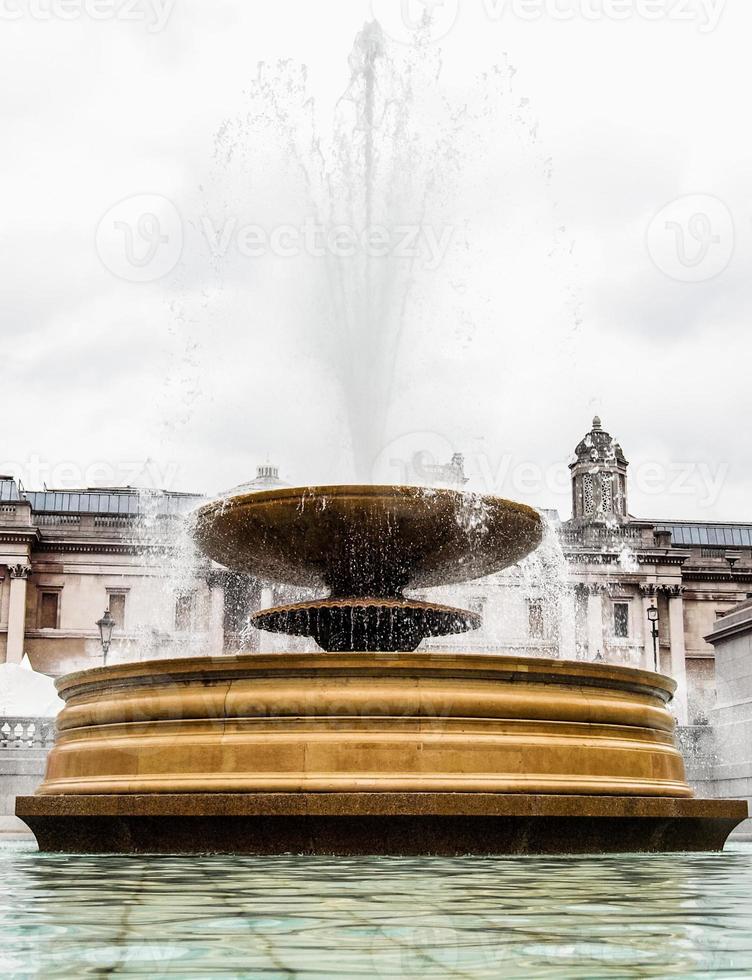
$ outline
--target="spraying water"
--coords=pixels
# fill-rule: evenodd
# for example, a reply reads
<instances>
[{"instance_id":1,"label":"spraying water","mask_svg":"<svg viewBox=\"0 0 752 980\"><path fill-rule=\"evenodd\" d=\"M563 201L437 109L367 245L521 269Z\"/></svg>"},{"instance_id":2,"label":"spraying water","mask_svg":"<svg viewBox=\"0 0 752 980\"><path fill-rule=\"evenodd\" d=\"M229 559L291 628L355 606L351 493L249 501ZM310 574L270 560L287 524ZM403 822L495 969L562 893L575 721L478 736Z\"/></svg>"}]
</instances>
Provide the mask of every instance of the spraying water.
<instances>
[{"instance_id":1,"label":"spraying water","mask_svg":"<svg viewBox=\"0 0 752 980\"><path fill-rule=\"evenodd\" d=\"M245 95L243 109L222 123L216 138L213 164L201 188L196 225L210 246L213 273L206 279L206 250L186 251L186 278L204 280L177 304L192 356L201 363L198 388L214 392L221 384L225 414L253 419L261 410L252 370L263 363L266 381L279 370L280 388L294 392L294 405L283 441L289 459L303 457L313 439L319 450L315 473L310 461L295 482L374 482L378 462L405 431L429 429L461 444L470 425L478 431L476 399L466 397L478 359L487 366L498 357L494 397L511 400L514 381L531 368L529 342L517 356L526 317L539 326L560 321L569 288L558 227L547 189L550 164L538 147L536 127L528 102L513 93L514 72L505 61L487 71L458 96L441 85L441 51L418 34L413 45L394 45L374 20L357 33L348 61L349 79L332 109L312 97L306 68L288 61L260 65ZM179 421L223 427L209 395L203 395ZM532 268L547 276L547 295L532 295L523 283Z\"/></svg>"},{"instance_id":2,"label":"spraying water","mask_svg":"<svg viewBox=\"0 0 752 980\"><path fill-rule=\"evenodd\" d=\"M322 392L337 406L316 434L324 472L304 472L297 482L404 482L384 478L378 463L395 464L393 447L407 429L426 430L422 412L439 438L457 444L463 439L463 412L474 402L459 371L468 358L488 361L489 344L499 359L494 389L500 401L513 399L513 380L526 372L538 375L521 322L555 323L569 291L569 268L546 189L551 165L538 147L536 126L528 102L513 93L514 72L504 59L457 96L441 86L442 52L418 32L412 46L391 44L375 20L357 33L348 61L349 79L331 112L311 97L307 68L288 61L259 65L239 111L225 121L217 133L212 167L201 185L195 225L210 248L209 275L204 249L186 250L185 276L199 282L174 305L188 351L180 371L193 364L196 372L177 428L202 424L228 440L225 449L244 459L272 412L289 420L289 456L295 458L311 416L319 412ZM559 562L540 557L518 574L554 608L561 590L563 555ZM279 413L270 393L268 372L259 386L256 372L280 361L296 392ZM219 391L227 417L248 419L248 439L239 446L214 412L208 392ZM182 548L165 575L165 589L173 594L194 558ZM550 290L533 295L524 286L523 269L544 267ZM484 518L471 497L461 520L480 526ZM499 630L491 630L489 644L502 642Z\"/></svg>"}]
</instances>

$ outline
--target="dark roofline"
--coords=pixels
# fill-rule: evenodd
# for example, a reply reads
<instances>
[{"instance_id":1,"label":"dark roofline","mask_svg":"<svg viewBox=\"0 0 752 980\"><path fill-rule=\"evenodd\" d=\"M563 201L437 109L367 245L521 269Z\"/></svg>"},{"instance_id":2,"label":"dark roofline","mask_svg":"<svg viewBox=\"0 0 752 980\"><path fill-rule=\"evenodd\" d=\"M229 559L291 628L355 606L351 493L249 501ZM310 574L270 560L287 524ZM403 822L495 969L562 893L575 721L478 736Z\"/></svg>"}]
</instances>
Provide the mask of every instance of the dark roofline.
<instances>
[{"instance_id":1,"label":"dark roofline","mask_svg":"<svg viewBox=\"0 0 752 980\"><path fill-rule=\"evenodd\" d=\"M720 527L737 527L752 528L752 522L736 521L717 521L686 519L666 519L652 520L643 522L660 526L668 525L675 526Z\"/></svg>"},{"instance_id":2,"label":"dark roofline","mask_svg":"<svg viewBox=\"0 0 752 980\"><path fill-rule=\"evenodd\" d=\"M142 487L128 486L117 486L79 487L74 488L58 487L45 487L41 490L25 491L27 493L62 493L95 494L101 493L130 495L139 494L165 495L173 497L202 497L206 495L185 491L180 491Z\"/></svg>"},{"instance_id":3,"label":"dark roofline","mask_svg":"<svg viewBox=\"0 0 752 980\"><path fill-rule=\"evenodd\" d=\"M29 503L33 512L43 513L92 514L105 514L137 517L147 510L141 506L142 501L151 499L158 502L154 512L159 516L185 514L199 503L207 499L204 495L173 491L120 487L112 488L24 491L21 499Z\"/></svg>"},{"instance_id":4,"label":"dark roofline","mask_svg":"<svg viewBox=\"0 0 752 980\"><path fill-rule=\"evenodd\" d=\"M672 547L702 547L723 549L746 548L752 547L752 524L739 522L685 521L661 521L655 523L656 530L670 531L672 535Z\"/></svg>"},{"instance_id":5,"label":"dark roofline","mask_svg":"<svg viewBox=\"0 0 752 980\"><path fill-rule=\"evenodd\" d=\"M20 492L22 488L20 487L18 482L12 477L0 476L0 501L5 502L21 502Z\"/></svg>"}]
</instances>

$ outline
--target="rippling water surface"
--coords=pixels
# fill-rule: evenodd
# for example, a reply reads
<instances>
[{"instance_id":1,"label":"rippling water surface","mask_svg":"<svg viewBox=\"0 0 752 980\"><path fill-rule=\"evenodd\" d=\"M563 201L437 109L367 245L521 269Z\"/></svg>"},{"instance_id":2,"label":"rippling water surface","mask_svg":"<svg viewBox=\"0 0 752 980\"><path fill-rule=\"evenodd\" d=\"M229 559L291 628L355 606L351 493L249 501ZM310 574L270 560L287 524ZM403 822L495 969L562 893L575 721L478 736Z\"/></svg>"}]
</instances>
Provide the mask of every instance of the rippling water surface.
<instances>
[{"instance_id":1,"label":"rippling water surface","mask_svg":"<svg viewBox=\"0 0 752 980\"><path fill-rule=\"evenodd\" d=\"M43 855L31 845L14 843L0 847L0 975L12 977L163 976L196 977L488 977L563 978L752 976L752 845L729 845L723 854L491 859L262 857L103 857Z\"/></svg>"}]
</instances>

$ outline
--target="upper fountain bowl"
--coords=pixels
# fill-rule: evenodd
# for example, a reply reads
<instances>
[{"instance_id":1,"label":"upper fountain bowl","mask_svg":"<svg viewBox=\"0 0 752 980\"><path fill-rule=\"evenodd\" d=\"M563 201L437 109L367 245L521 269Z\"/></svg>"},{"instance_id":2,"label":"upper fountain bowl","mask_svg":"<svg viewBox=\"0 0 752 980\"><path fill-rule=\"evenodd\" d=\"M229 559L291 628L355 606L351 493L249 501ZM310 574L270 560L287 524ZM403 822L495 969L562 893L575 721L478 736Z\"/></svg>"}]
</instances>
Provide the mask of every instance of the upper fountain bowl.
<instances>
[{"instance_id":1,"label":"upper fountain bowl","mask_svg":"<svg viewBox=\"0 0 752 980\"><path fill-rule=\"evenodd\" d=\"M403 597L403 589L442 585L488 575L511 565L537 547L542 538L542 520L534 509L499 498L452 491L399 486L336 486L281 488L232 496L205 505L196 512L194 535L203 552L224 566L262 578L300 586L329 589L329 598L282 606L255 613L250 620L259 629L310 636L326 651L394 651L415 649L424 638L477 628L481 621L477 613Z\"/></svg>"},{"instance_id":2,"label":"upper fountain bowl","mask_svg":"<svg viewBox=\"0 0 752 980\"><path fill-rule=\"evenodd\" d=\"M542 519L535 509L497 497L449 490L401 486L333 486L282 488L219 499L196 511L194 536L204 553L224 566L262 578L300 586L329 588L333 597L401 597L403 589L443 585L488 575L514 564L537 547L542 539Z\"/></svg>"}]
</instances>

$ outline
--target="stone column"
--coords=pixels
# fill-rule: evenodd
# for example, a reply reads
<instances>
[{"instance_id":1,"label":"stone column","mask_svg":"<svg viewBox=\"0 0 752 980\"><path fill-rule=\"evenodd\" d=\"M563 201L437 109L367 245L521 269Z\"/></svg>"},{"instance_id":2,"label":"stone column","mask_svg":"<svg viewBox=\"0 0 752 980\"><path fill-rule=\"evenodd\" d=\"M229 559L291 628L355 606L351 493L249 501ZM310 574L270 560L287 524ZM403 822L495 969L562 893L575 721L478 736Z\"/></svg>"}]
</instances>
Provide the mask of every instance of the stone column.
<instances>
[{"instance_id":1,"label":"stone column","mask_svg":"<svg viewBox=\"0 0 752 980\"><path fill-rule=\"evenodd\" d=\"M559 611L559 656L563 659L572 660L576 659L576 638L575 605L574 589L567 587L562 592Z\"/></svg>"},{"instance_id":2,"label":"stone column","mask_svg":"<svg viewBox=\"0 0 752 980\"><path fill-rule=\"evenodd\" d=\"M603 635L603 588L599 585L592 585L588 587L587 612L588 656L590 660L602 659L604 650Z\"/></svg>"},{"instance_id":3,"label":"stone column","mask_svg":"<svg viewBox=\"0 0 752 980\"><path fill-rule=\"evenodd\" d=\"M9 605L6 662L20 664L24 654L26 603L27 582L31 574L31 566L26 564L9 565L10 585L10 596Z\"/></svg>"},{"instance_id":4,"label":"stone column","mask_svg":"<svg viewBox=\"0 0 752 980\"><path fill-rule=\"evenodd\" d=\"M671 674L678 686L673 700L674 710L679 725L686 725L688 721L686 659L683 610L683 587L678 585L667 588L669 612Z\"/></svg>"},{"instance_id":5,"label":"stone column","mask_svg":"<svg viewBox=\"0 0 752 980\"><path fill-rule=\"evenodd\" d=\"M648 609L657 604L657 590L654 584L641 585L642 599L642 623L643 641L644 652L643 657L644 661L643 665L645 669L652 670L655 668L655 661L653 648L652 627L647 615ZM660 659L658 662L660 667Z\"/></svg>"},{"instance_id":6,"label":"stone column","mask_svg":"<svg viewBox=\"0 0 752 980\"><path fill-rule=\"evenodd\" d=\"M221 573L211 573L207 578L209 589L209 656L221 656L224 651L224 604L225 600L224 589L224 581Z\"/></svg>"}]
</instances>

